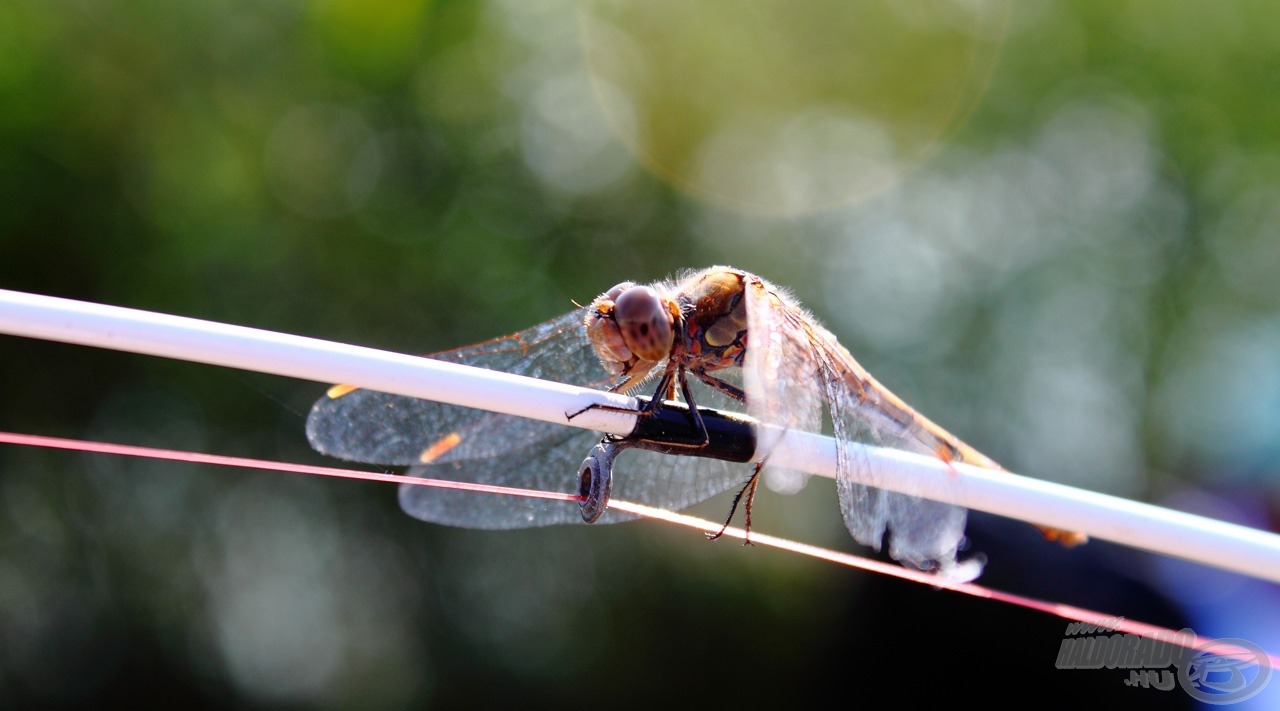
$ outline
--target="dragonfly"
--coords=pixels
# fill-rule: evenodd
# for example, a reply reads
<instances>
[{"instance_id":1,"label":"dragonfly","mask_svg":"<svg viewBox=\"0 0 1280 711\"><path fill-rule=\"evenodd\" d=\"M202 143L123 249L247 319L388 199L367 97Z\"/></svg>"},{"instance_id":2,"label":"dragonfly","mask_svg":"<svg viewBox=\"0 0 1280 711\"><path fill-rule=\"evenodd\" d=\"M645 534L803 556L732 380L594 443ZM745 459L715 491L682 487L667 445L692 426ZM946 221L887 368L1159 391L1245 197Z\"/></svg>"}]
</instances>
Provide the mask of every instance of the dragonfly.
<instances>
[{"instance_id":1,"label":"dragonfly","mask_svg":"<svg viewBox=\"0 0 1280 711\"><path fill-rule=\"evenodd\" d=\"M588 463L609 470L605 495L676 511L736 490L726 525L744 500L749 533L751 506L763 472L778 489L798 490L807 475L766 466L774 441L760 440L757 448L767 454L744 469L743 460L706 453L708 424L701 412L740 411L774 431L829 432L836 442L836 481L840 511L855 541L888 555L902 564L925 570L953 568L963 545L967 511L962 507L874 486L875 473L861 445L889 447L1000 471L999 465L916 411L867 373L829 331L787 291L757 275L728 266L714 266L648 284L619 283L585 306L516 333L426 357L627 394L657 381L637 413L642 420L682 401L694 435L678 446L651 447L583 429L343 385L334 386L314 404L305 427L311 445L321 453L345 460L407 469L410 476L582 494ZM584 522L616 523L633 517L607 508L607 497L590 506L569 501L538 500L404 484L399 488L399 505L410 516L432 523L479 529L511 529ZM1087 540L1082 533L1040 527L1046 538L1071 546Z\"/></svg>"}]
</instances>

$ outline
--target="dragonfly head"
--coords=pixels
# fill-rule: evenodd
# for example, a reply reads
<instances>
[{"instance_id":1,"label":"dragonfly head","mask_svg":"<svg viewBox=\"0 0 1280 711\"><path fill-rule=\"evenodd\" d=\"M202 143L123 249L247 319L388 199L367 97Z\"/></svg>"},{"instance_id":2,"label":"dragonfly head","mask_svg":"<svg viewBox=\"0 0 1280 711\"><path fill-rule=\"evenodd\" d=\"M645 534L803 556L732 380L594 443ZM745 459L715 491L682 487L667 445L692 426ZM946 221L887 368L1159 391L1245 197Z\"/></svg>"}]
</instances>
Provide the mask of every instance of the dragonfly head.
<instances>
[{"instance_id":1,"label":"dragonfly head","mask_svg":"<svg viewBox=\"0 0 1280 711\"><path fill-rule=\"evenodd\" d=\"M588 310L586 322L588 337L604 365L611 373L628 375L646 371L670 355L674 341L677 312L654 288L625 282L617 285L597 298Z\"/></svg>"},{"instance_id":2,"label":"dragonfly head","mask_svg":"<svg viewBox=\"0 0 1280 711\"><path fill-rule=\"evenodd\" d=\"M674 334L672 314L657 291L647 286L632 286L619 294L615 301L614 318L622 337L630 351L643 360L656 362L665 359L671 352Z\"/></svg>"}]
</instances>

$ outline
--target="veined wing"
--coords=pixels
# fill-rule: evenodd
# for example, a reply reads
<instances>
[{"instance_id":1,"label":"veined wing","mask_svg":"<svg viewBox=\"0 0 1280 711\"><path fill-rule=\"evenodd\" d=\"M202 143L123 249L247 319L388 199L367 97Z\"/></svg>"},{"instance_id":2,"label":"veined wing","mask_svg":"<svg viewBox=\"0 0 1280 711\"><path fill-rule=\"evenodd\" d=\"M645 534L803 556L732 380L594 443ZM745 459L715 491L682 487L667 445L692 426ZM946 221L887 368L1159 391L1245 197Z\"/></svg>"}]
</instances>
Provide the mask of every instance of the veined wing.
<instances>
[{"instance_id":1,"label":"veined wing","mask_svg":"<svg viewBox=\"0 0 1280 711\"><path fill-rule=\"evenodd\" d=\"M852 443L897 449L964 462L966 452L972 452L968 462L984 466L990 461L958 442L918 414L867 374L829 332L815 325L815 345L823 357L827 391L837 446L837 489L846 526L857 541L878 549L887 533L891 558L922 569L955 567L968 516L965 508L906 493L889 491L862 482L876 482L877 472L863 451L853 449Z\"/></svg>"},{"instance_id":2,"label":"veined wing","mask_svg":"<svg viewBox=\"0 0 1280 711\"><path fill-rule=\"evenodd\" d=\"M571 493L578 492L578 467L602 434L572 427L369 390L334 387L314 405L306 426L310 442L320 452L348 460L392 466L408 466L411 476ZM577 310L503 338L429 355L437 359L606 390L612 383L585 335L582 310ZM679 510L741 484L748 474L739 464L629 450L620 456L614 471L613 497ZM475 493L406 484L400 487L399 501L406 513L429 522L472 528L505 529L582 522L577 503ZM629 518L609 510L597 522L617 522ZM717 405L714 395L700 397L702 404Z\"/></svg>"},{"instance_id":3,"label":"veined wing","mask_svg":"<svg viewBox=\"0 0 1280 711\"><path fill-rule=\"evenodd\" d=\"M321 453L351 461L394 466L418 465L428 462L442 463L477 458L490 458L514 448L556 444L574 433L574 429L544 422L370 390L336 386L314 404L305 427L310 444ZM429 358L590 387L608 388L609 379L586 338L582 324L583 310L576 310L516 333L466 347L430 354Z\"/></svg>"},{"instance_id":4,"label":"veined wing","mask_svg":"<svg viewBox=\"0 0 1280 711\"><path fill-rule=\"evenodd\" d=\"M662 454L629 448L618 457L614 469L611 498L634 502L669 510L683 509L743 485L750 474L749 466L719 460ZM402 509L416 518L445 525L486 529L511 529L583 522L578 502L495 495L406 484L400 487L399 498ZM513 449L489 460L471 459L409 469L410 475L483 484L515 485L536 490L577 493L579 489L578 468L601 434L575 429L571 436L550 449L526 448ZM609 508L595 523L617 523L635 518Z\"/></svg>"},{"instance_id":5,"label":"veined wing","mask_svg":"<svg viewBox=\"0 0 1280 711\"><path fill-rule=\"evenodd\" d=\"M954 566L967 518L965 509L908 494L888 491L861 482L875 480L875 471L856 443L901 449L924 454L962 454L957 448L946 446L935 434L942 431L916 414L862 369L842 345L786 294L754 275L747 275L747 301L750 332L747 359L748 399L752 415L768 423L815 432L820 431L822 403L826 403L837 447L837 486L844 523L857 542L879 550L887 532L891 557L919 568Z\"/></svg>"},{"instance_id":6,"label":"veined wing","mask_svg":"<svg viewBox=\"0 0 1280 711\"><path fill-rule=\"evenodd\" d=\"M821 363L816 359L805 328L806 314L787 294L755 275L743 273L748 325L747 347L743 367L743 377L749 414L763 424L778 427L770 433L758 433L758 452L769 452L786 431L821 432L823 399L822 390ZM793 493L805 485L810 474L767 466L765 473L767 483L775 490Z\"/></svg>"}]
</instances>

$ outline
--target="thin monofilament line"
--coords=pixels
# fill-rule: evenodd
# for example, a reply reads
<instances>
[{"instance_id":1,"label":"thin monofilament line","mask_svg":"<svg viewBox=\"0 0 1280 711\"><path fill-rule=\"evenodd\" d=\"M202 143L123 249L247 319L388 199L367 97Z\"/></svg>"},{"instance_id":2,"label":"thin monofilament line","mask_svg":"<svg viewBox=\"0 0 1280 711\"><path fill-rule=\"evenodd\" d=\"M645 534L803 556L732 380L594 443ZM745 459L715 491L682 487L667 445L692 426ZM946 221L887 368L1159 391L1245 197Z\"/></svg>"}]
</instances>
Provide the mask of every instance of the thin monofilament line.
<instances>
[{"instance_id":1,"label":"thin monofilament line","mask_svg":"<svg viewBox=\"0 0 1280 711\"><path fill-rule=\"evenodd\" d=\"M636 399L597 390L408 355L208 321L0 289L0 332L9 334L178 359L317 381L323 383L348 383L364 388L627 436L635 426ZM1243 526L1048 482L896 450L855 445L871 466L866 484L1069 531L1280 583L1280 535ZM769 452L770 462L783 468L835 476L837 447L830 437L791 431Z\"/></svg>"},{"instance_id":2,"label":"thin monofilament line","mask_svg":"<svg viewBox=\"0 0 1280 711\"><path fill-rule=\"evenodd\" d=\"M1109 619L1099 612L1066 604L1044 601L1029 597L1000 591L971 582L948 580L944 577L900 566L751 531L750 543L772 547L854 568L860 569L1034 610L1070 620L1092 624L1104 619L1106 629L1172 643L1188 649L1194 649L1214 641L1186 631L1178 631L1124 618ZM649 518L710 532L721 531L722 524L678 513L629 502L612 502L610 507ZM1220 647L1228 654L1238 654L1247 659L1253 659L1252 651L1228 646ZM729 526L722 535L747 540L747 531ZM1279 668L1280 656L1267 653L1272 668Z\"/></svg>"},{"instance_id":3,"label":"thin monofilament line","mask_svg":"<svg viewBox=\"0 0 1280 711\"><path fill-rule=\"evenodd\" d=\"M842 565L1033 610L1078 622L1095 623L1105 619L1107 629L1170 643L1194 650L1213 641L1184 631L1178 631L1082 608L1000 591L970 582L951 581L939 576L754 531L749 534L752 543ZM497 496L510 496L575 502L578 498L569 494L408 476L193 452L6 432L0 432L0 443L230 467L462 490ZM710 533L723 530L723 536L745 540L748 534L744 529L729 527L704 519L626 501L612 500L609 507L625 512ZM1214 648L1219 655L1239 654L1252 660L1252 651L1221 645ZM1267 653L1272 668L1280 668L1280 656Z\"/></svg>"},{"instance_id":4,"label":"thin monofilament line","mask_svg":"<svg viewBox=\"0 0 1280 711\"><path fill-rule=\"evenodd\" d=\"M577 497L572 494L438 479L433 479L332 467L278 462L225 455L204 454L186 451L98 442L6 432L0 432L0 443L12 444L146 458L293 473L390 483L404 483L498 495L504 495L565 501L576 501Z\"/></svg>"}]
</instances>

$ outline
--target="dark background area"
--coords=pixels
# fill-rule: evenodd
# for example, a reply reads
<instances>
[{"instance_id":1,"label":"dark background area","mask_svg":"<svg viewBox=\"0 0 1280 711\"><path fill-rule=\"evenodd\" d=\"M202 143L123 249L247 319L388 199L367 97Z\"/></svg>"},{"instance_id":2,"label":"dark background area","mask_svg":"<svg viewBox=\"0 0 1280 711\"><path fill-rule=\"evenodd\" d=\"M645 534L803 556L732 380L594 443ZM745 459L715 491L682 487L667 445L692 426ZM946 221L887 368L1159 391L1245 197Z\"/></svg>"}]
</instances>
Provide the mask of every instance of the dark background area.
<instances>
[{"instance_id":1,"label":"dark background area","mask_svg":"<svg viewBox=\"0 0 1280 711\"><path fill-rule=\"evenodd\" d=\"M1270 2L703 2L435 0L153 3L10 0L0 4L0 287L183 315L419 354L495 337L553 317L622 280L653 281L683 269L729 263L788 287L878 378L913 406L1015 472L1276 531L1280 516L1280 32L1280 8ZM1186 693L1125 687L1126 672L1055 669L1064 619L651 523L491 532L438 528L403 515L390 486L4 446L0 450L0 707L87 708L118 702L228 708L585 707L709 702L722 706L936 702L1190 707ZM302 423L322 384L6 336L0 339L0 430L332 465L307 446ZM970 547L989 559L981 583L1003 590L1280 650L1280 587L1098 541L1068 552L1021 523L974 512ZM857 552L840 520L832 483L818 480L793 498L764 492L756 504L757 530ZM1276 688L1252 707L1275 707Z\"/></svg>"}]
</instances>

